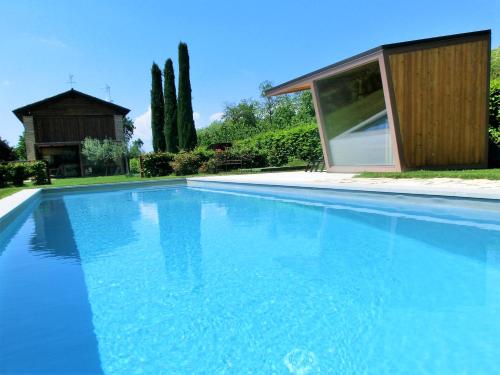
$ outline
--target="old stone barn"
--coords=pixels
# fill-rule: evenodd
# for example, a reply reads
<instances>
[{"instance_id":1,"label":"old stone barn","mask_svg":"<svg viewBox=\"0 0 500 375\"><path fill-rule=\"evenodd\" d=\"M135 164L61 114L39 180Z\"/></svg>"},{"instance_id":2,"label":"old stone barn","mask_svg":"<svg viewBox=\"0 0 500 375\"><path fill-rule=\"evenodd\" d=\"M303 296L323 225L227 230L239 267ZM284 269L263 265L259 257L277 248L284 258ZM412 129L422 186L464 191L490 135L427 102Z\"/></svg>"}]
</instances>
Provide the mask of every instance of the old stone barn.
<instances>
[{"instance_id":1,"label":"old stone barn","mask_svg":"<svg viewBox=\"0 0 500 375\"><path fill-rule=\"evenodd\" d=\"M27 160L44 160L48 162L51 175L62 177L73 177L86 175L85 164L81 154L82 141L88 137L101 140L108 139L120 142L124 141L123 118L130 110L121 106L100 99L72 89L62 93L16 109L13 112L24 125L27 154Z\"/></svg>"}]
</instances>

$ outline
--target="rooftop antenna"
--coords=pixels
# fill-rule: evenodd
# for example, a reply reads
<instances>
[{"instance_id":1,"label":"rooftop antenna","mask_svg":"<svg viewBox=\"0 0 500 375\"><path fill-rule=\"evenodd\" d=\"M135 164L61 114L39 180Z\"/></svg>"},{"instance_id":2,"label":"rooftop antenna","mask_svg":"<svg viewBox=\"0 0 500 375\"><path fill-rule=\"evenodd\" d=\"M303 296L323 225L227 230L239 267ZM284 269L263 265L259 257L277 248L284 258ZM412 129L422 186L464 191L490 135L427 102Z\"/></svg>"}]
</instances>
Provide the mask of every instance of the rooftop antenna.
<instances>
[{"instance_id":1,"label":"rooftop antenna","mask_svg":"<svg viewBox=\"0 0 500 375\"><path fill-rule=\"evenodd\" d=\"M73 89L74 84L78 83L73 79L74 77L74 75L70 73L69 74L69 78L67 82L66 83L70 85L71 89Z\"/></svg>"},{"instance_id":2,"label":"rooftop antenna","mask_svg":"<svg viewBox=\"0 0 500 375\"><path fill-rule=\"evenodd\" d=\"M106 93L107 95L107 101L109 102L113 102L111 98L111 88L107 83L103 89Z\"/></svg>"}]
</instances>

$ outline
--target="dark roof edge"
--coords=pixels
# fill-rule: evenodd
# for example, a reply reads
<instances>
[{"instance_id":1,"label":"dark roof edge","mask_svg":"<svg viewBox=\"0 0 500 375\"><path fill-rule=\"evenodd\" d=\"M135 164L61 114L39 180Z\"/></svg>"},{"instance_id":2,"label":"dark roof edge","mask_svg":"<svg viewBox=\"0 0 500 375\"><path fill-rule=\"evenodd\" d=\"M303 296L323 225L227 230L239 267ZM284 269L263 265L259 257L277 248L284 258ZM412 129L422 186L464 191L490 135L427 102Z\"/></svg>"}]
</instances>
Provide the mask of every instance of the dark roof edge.
<instances>
[{"instance_id":1,"label":"dark roof edge","mask_svg":"<svg viewBox=\"0 0 500 375\"><path fill-rule=\"evenodd\" d=\"M487 29L483 30L456 34L419 39L408 41L386 44L381 46L384 50L388 50L403 47L420 44L438 42L451 41L455 39L469 38L472 37L484 35L491 35L491 29Z\"/></svg>"},{"instance_id":2,"label":"dark roof edge","mask_svg":"<svg viewBox=\"0 0 500 375\"><path fill-rule=\"evenodd\" d=\"M491 35L491 30L489 29L477 31L457 34L456 34L420 39L382 45L368 50L327 66L303 75L273 87L265 91L265 95L268 96L277 95L272 93L278 91L286 87L309 79L328 70L350 63L358 59L380 52L414 45L447 41L484 35Z\"/></svg>"},{"instance_id":3,"label":"dark roof edge","mask_svg":"<svg viewBox=\"0 0 500 375\"><path fill-rule=\"evenodd\" d=\"M337 62L316 70L293 79L273 87L265 91L265 96L272 96L272 91L277 91L287 86L294 84L312 77L334 68L347 64L359 59L382 51L382 47L378 47L371 49L355 55Z\"/></svg>"},{"instance_id":4,"label":"dark roof edge","mask_svg":"<svg viewBox=\"0 0 500 375\"><path fill-rule=\"evenodd\" d=\"M61 93L27 105L17 108L12 111L21 122L22 120L22 114L30 111L30 109L43 104L55 101L68 95L72 93L100 103L107 106L111 107L117 110L118 113L125 115L130 112L130 109L123 107L118 105L84 93L73 89L71 89Z\"/></svg>"}]
</instances>

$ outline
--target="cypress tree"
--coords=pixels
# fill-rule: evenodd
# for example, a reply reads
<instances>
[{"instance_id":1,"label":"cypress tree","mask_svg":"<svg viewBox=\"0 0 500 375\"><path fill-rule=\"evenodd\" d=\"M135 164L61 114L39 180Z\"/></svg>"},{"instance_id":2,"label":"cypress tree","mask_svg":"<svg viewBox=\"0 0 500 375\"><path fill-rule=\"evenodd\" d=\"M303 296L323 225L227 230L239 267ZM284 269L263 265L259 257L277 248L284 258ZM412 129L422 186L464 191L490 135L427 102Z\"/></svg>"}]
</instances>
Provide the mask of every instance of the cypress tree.
<instances>
[{"instance_id":1,"label":"cypress tree","mask_svg":"<svg viewBox=\"0 0 500 375\"><path fill-rule=\"evenodd\" d=\"M177 101L175 83L175 78L172 59L168 58L165 64L164 71L164 99L165 103L164 114L164 133L167 152L177 152L179 148L178 132L177 127Z\"/></svg>"},{"instance_id":2,"label":"cypress tree","mask_svg":"<svg viewBox=\"0 0 500 375\"><path fill-rule=\"evenodd\" d=\"M152 77L151 98L151 122L153 141L153 148L155 152L165 152L165 139L163 131L164 125L164 106L161 71L157 64L153 63L151 70Z\"/></svg>"},{"instance_id":3,"label":"cypress tree","mask_svg":"<svg viewBox=\"0 0 500 375\"><path fill-rule=\"evenodd\" d=\"M179 73L178 96L177 119L177 123L179 142L179 148L183 150L191 150L197 145L197 136L193 116L190 79L189 74L189 57L187 43L180 42L178 47L179 59Z\"/></svg>"}]
</instances>

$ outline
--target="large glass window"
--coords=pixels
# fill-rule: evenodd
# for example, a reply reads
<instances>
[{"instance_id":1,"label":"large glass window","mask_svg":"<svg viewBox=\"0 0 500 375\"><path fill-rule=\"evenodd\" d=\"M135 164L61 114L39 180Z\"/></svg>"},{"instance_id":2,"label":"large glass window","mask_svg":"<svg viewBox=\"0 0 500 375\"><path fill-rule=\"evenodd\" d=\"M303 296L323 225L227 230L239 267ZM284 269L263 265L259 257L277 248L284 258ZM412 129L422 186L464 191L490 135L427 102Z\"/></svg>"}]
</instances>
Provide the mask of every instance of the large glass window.
<instances>
[{"instance_id":1,"label":"large glass window","mask_svg":"<svg viewBox=\"0 0 500 375\"><path fill-rule=\"evenodd\" d=\"M376 61L339 74L317 81L316 86L323 125L323 132L328 144L330 164L339 166L366 165L393 165L392 148L379 65Z\"/></svg>"}]
</instances>

